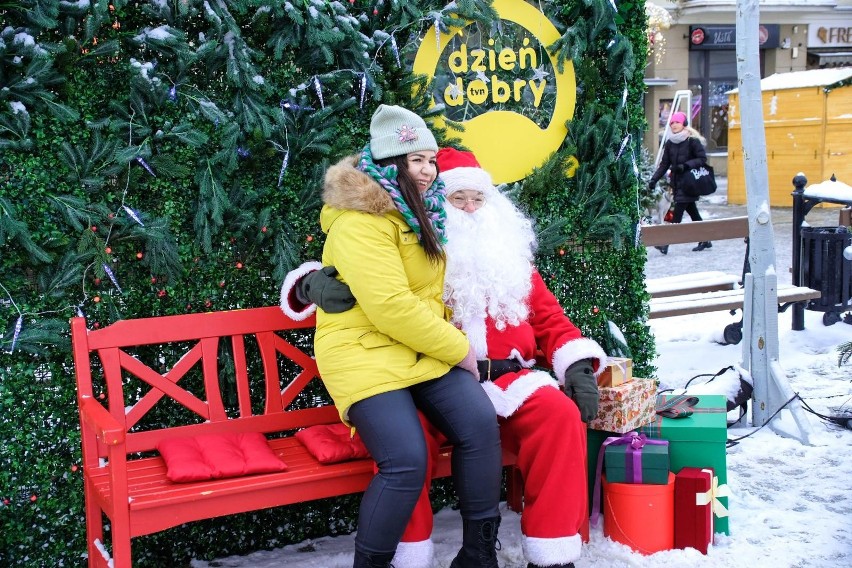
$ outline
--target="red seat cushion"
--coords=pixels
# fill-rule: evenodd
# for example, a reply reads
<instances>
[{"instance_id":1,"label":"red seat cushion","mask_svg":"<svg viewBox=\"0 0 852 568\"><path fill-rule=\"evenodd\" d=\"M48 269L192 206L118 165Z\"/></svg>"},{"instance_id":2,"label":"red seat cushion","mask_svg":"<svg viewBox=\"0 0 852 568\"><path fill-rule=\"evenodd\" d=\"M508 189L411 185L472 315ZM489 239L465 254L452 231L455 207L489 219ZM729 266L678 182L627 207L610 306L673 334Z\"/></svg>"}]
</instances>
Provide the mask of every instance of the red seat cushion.
<instances>
[{"instance_id":1,"label":"red seat cushion","mask_svg":"<svg viewBox=\"0 0 852 568\"><path fill-rule=\"evenodd\" d=\"M174 438L161 441L157 448L166 463L168 479L174 482L189 482L240 476L244 475L275 472L284 470L288 467L270 448L264 435L258 432L202 435L192 437Z\"/></svg>"},{"instance_id":2,"label":"red seat cushion","mask_svg":"<svg viewBox=\"0 0 852 568\"><path fill-rule=\"evenodd\" d=\"M327 464L362 458L369 458L370 456L360 437L356 434L352 436L350 428L342 423L331 425L316 425L298 431L295 436L320 463Z\"/></svg>"}]
</instances>

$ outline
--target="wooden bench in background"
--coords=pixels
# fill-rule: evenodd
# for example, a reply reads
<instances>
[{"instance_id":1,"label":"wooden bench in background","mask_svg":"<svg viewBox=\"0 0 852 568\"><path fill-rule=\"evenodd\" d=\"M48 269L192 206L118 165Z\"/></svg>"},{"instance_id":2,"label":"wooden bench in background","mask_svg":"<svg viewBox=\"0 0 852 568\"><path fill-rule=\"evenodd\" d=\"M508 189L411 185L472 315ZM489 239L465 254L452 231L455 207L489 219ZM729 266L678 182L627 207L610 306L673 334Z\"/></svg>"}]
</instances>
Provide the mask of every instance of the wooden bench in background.
<instances>
[{"instance_id":1,"label":"wooden bench in background","mask_svg":"<svg viewBox=\"0 0 852 568\"><path fill-rule=\"evenodd\" d=\"M339 423L338 411L332 404L317 404L319 398L309 384L321 389L315 360L298 345L305 335L292 332L313 328L313 318L300 322L290 320L276 307L124 320L100 329L87 329L85 318L72 318L71 327L81 429L88 557L89 567L131 568L131 539L193 521L364 491L374 474L374 462L367 458L323 466L291 434L311 425ZM270 447L289 467L281 472L176 484L168 480L164 461L155 451L160 440L201 434L260 432L268 436ZM504 464L508 467L507 503L516 512L522 508L522 481L514 466L516 457L504 449ZM443 448L434 467L434 478L450 475L450 448ZM163 427L163 406L176 416L174 409L182 407L183 423ZM111 535L111 554L103 541L106 524ZM231 373L232 386L223 394L224 377Z\"/></svg>"},{"instance_id":2,"label":"wooden bench in background","mask_svg":"<svg viewBox=\"0 0 852 568\"><path fill-rule=\"evenodd\" d=\"M745 252L742 273L738 275L717 271L708 271L650 279L646 279L646 288L650 295L650 319L726 310L742 309L744 301L743 275L748 271L748 216L692 222L643 226L641 230L641 241L646 246L657 246L732 239L743 239ZM783 311L793 304L820 297L820 292L809 288L780 284L777 291L779 311ZM738 344L742 338L742 320L726 326L723 335L728 344Z\"/></svg>"}]
</instances>

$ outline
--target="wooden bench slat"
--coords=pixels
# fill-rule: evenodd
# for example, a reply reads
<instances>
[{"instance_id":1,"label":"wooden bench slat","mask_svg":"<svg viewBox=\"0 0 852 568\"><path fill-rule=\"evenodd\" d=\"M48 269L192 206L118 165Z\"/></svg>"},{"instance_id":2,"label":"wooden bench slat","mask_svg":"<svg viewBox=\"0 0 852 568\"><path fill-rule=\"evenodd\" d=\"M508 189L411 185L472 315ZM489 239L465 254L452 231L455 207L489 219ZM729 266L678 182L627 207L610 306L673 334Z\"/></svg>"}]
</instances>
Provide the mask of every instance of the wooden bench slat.
<instances>
[{"instance_id":1,"label":"wooden bench slat","mask_svg":"<svg viewBox=\"0 0 852 568\"><path fill-rule=\"evenodd\" d=\"M735 289L741 281L741 276L717 271L700 272L650 279L646 279L646 289L652 298L657 298L704 292Z\"/></svg>"},{"instance_id":2,"label":"wooden bench slat","mask_svg":"<svg viewBox=\"0 0 852 568\"><path fill-rule=\"evenodd\" d=\"M650 302L650 319L734 309L742 309L744 301L744 289L738 289L676 296L653 298ZM820 292L809 288L789 285L778 286L778 303L784 303L802 301L813 299L820 297Z\"/></svg>"},{"instance_id":3,"label":"wooden bench slat","mask_svg":"<svg viewBox=\"0 0 852 568\"><path fill-rule=\"evenodd\" d=\"M749 232L747 216L719 219L713 219L694 222L683 222L678 224L668 223L653 225L642 225L640 232L640 238L643 245L648 246L661 246L671 244L679 244L706 241L721 240L735 238L744 238L748 236Z\"/></svg>"}]
</instances>

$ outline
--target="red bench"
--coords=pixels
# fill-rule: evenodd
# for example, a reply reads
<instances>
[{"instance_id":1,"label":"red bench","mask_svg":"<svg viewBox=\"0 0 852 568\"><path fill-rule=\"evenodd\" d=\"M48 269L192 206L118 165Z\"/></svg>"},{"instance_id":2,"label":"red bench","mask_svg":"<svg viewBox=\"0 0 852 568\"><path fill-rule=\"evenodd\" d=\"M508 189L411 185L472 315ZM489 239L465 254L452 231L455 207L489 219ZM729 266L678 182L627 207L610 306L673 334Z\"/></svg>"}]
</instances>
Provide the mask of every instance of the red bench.
<instances>
[{"instance_id":1,"label":"red bench","mask_svg":"<svg viewBox=\"0 0 852 568\"><path fill-rule=\"evenodd\" d=\"M337 409L331 404L316 405L308 386L319 383L316 361L296 344L305 343L303 330L313 328L314 320L292 321L277 306L251 309L124 320L100 329L87 329L85 318L72 318L71 327L80 417L89 567L131 567L131 539L197 520L361 492L373 476L373 462L368 458L323 466L291 435L305 426L339 423ZM167 479L164 461L155 450L160 440L178 437L239 432L260 432L268 435L271 448L288 466L287 471L200 482L173 483ZM522 482L514 467L508 469L508 506L519 511L522 505ZM445 448L435 465L436 478L450 475L449 448ZM182 411L181 425L163 426L163 407L168 408L169 421ZM105 514L111 527L112 554L108 552L104 539ZM233 383L224 391L234 393L233 405L220 385L227 376ZM504 465L513 466L516 456L504 451Z\"/></svg>"}]
</instances>

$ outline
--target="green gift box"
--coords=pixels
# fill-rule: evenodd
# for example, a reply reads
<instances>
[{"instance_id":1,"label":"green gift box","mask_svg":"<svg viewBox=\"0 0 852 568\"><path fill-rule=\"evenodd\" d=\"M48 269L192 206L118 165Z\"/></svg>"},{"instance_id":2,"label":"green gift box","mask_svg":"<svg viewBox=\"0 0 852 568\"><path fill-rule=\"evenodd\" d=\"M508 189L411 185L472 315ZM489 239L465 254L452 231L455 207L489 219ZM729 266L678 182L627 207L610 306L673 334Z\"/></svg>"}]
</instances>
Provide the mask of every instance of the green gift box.
<instances>
[{"instance_id":1,"label":"green gift box","mask_svg":"<svg viewBox=\"0 0 852 568\"><path fill-rule=\"evenodd\" d=\"M589 510L591 511L593 500L597 461L604 441L609 437L617 437L623 434L609 431L589 429L587 431L587 466L588 496Z\"/></svg>"},{"instance_id":2,"label":"green gift box","mask_svg":"<svg viewBox=\"0 0 852 568\"><path fill-rule=\"evenodd\" d=\"M668 484L669 460L668 444L647 444L642 447L634 450L630 445L609 445L605 447L604 463L607 481L613 483Z\"/></svg>"},{"instance_id":3,"label":"green gift box","mask_svg":"<svg viewBox=\"0 0 852 568\"><path fill-rule=\"evenodd\" d=\"M689 417L667 418L657 415L653 422L640 428L639 432L645 434L650 438L669 440L669 451L670 469L675 474L685 467L712 468L717 476L719 489L717 501L713 506L715 531L730 535L727 511L728 504L727 489L726 448L727 434L727 414L726 397L722 395L697 395L698 401L692 409L692 413ZM671 401L675 395L657 395L657 407Z\"/></svg>"}]
</instances>

